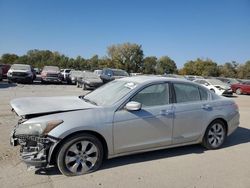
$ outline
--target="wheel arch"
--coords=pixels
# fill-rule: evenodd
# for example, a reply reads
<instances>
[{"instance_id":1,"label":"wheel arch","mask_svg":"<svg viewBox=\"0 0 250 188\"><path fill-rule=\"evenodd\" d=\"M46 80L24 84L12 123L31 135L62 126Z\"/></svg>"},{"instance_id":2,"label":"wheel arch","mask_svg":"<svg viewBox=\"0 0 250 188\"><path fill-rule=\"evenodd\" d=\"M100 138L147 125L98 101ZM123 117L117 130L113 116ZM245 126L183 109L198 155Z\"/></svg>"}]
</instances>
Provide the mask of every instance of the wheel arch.
<instances>
[{"instance_id":1,"label":"wheel arch","mask_svg":"<svg viewBox=\"0 0 250 188\"><path fill-rule=\"evenodd\" d=\"M228 132L228 125L227 121L223 118L222 117L218 117L214 119L208 124L208 125L204 131L202 138L203 139L205 135L206 131L209 126L210 125L214 122L218 120L222 121L224 124L226 131L226 136Z\"/></svg>"},{"instance_id":2,"label":"wheel arch","mask_svg":"<svg viewBox=\"0 0 250 188\"><path fill-rule=\"evenodd\" d=\"M99 133L95 131L89 130L84 130L82 131L77 131L68 135L61 140L60 141L60 142L53 147L52 150L49 151L48 158L48 163L51 165L56 164L56 160L57 154L60 148L64 142L66 140L78 134L82 134L83 133L95 136L98 140L99 139L102 144L104 152L104 158L105 160L108 156L109 151L108 150L108 146L106 141L104 137Z\"/></svg>"}]
</instances>

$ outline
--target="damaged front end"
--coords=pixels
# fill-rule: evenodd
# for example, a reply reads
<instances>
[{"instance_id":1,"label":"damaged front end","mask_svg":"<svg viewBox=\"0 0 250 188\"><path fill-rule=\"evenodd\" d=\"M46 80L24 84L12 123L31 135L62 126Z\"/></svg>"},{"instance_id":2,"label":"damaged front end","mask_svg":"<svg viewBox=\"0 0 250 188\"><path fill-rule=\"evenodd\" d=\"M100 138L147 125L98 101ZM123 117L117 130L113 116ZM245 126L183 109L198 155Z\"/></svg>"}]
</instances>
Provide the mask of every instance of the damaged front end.
<instances>
[{"instance_id":1,"label":"damaged front end","mask_svg":"<svg viewBox=\"0 0 250 188\"><path fill-rule=\"evenodd\" d=\"M29 166L42 167L46 167L48 163L48 156L49 150L54 144L58 142L58 139L50 136L48 134L49 132L63 122L62 120L56 120L52 121L39 123L29 123L23 122L18 124L14 129L11 134L10 142L12 146L15 146L20 145L20 151L21 159Z\"/></svg>"}]
</instances>

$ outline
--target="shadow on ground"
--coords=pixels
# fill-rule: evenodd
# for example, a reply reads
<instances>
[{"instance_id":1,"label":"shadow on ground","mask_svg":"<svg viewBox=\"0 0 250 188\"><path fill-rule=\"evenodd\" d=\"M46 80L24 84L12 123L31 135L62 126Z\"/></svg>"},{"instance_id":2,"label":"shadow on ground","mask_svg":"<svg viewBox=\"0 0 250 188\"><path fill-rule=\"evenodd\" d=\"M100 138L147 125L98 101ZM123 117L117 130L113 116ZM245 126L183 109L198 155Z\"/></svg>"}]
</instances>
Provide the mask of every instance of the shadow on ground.
<instances>
[{"instance_id":1,"label":"shadow on ground","mask_svg":"<svg viewBox=\"0 0 250 188\"><path fill-rule=\"evenodd\" d=\"M3 89L12 87L16 87L18 85L14 83L2 82L4 81L0 82L0 89Z\"/></svg>"},{"instance_id":2,"label":"shadow on ground","mask_svg":"<svg viewBox=\"0 0 250 188\"><path fill-rule=\"evenodd\" d=\"M192 145L190 146L186 146L168 149L166 149L138 154L111 159L104 161L104 163L100 170L103 170L117 167L135 163L139 163L144 162L166 158L174 157L184 155L194 154L199 154L203 153L207 150L206 149L200 145ZM224 145L221 149L246 143L250 142L250 130L242 127L239 127L233 134L228 137ZM56 175L61 174L57 167L48 167L50 168L45 168L36 170L34 174L43 175Z\"/></svg>"}]
</instances>

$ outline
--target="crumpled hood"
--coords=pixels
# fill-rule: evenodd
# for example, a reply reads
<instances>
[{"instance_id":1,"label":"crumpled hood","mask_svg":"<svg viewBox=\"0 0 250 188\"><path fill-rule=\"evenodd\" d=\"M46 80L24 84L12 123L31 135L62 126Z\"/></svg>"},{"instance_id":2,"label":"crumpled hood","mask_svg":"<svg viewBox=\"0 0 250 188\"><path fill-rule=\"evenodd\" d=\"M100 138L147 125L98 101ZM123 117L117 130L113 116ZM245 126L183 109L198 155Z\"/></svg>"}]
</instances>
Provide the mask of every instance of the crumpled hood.
<instances>
[{"instance_id":1,"label":"crumpled hood","mask_svg":"<svg viewBox=\"0 0 250 188\"><path fill-rule=\"evenodd\" d=\"M46 114L58 112L62 112L76 110L81 110L85 109L96 108L96 106L89 103L84 102L83 100L76 96L66 96L60 97L62 96L58 97L30 97L13 99L10 103L11 106L14 110L19 116L33 115L38 114Z\"/></svg>"}]
</instances>

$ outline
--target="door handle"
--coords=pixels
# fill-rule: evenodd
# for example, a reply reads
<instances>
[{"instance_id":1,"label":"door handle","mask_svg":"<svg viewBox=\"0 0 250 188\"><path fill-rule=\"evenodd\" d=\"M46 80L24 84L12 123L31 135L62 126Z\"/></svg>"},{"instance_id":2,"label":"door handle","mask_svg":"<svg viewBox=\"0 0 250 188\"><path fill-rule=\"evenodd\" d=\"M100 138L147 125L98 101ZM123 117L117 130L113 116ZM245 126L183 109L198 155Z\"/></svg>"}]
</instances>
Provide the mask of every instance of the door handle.
<instances>
[{"instance_id":1,"label":"door handle","mask_svg":"<svg viewBox=\"0 0 250 188\"><path fill-rule=\"evenodd\" d=\"M161 110L160 113L160 115L165 116L170 116L174 115L174 110Z\"/></svg>"},{"instance_id":2,"label":"door handle","mask_svg":"<svg viewBox=\"0 0 250 188\"><path fill-rule=\"evenodd\" d=\"M208 104L204 104L203 106L202 104L202 109L207 110L211 110L212 108L212 106Z\"/></svg>"}]
</instances>

